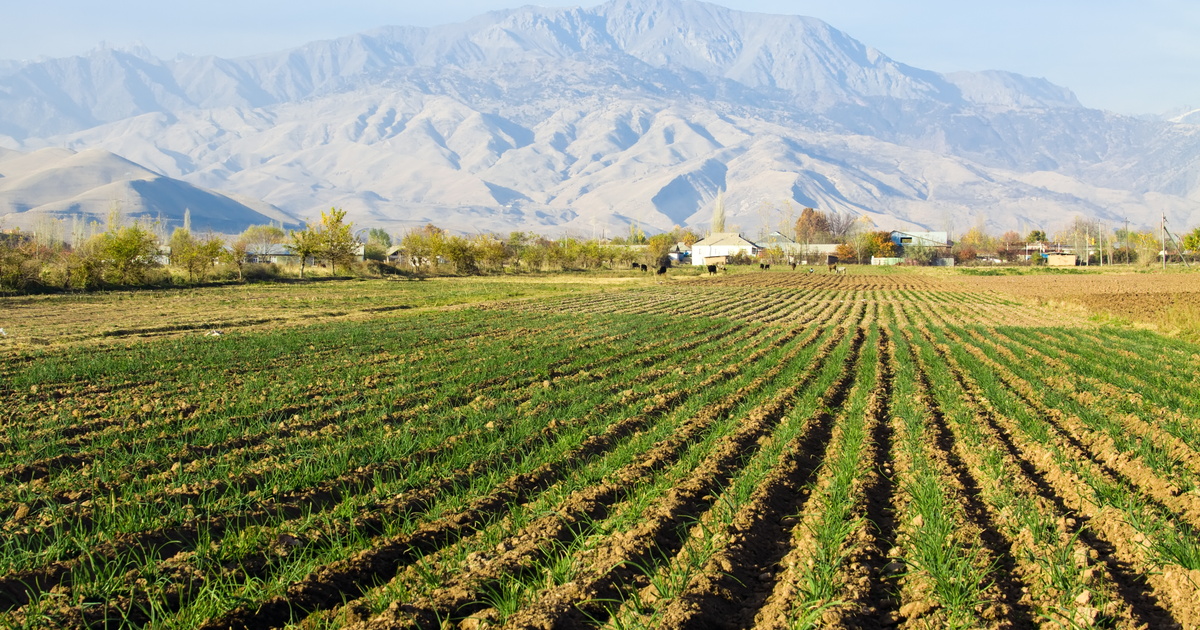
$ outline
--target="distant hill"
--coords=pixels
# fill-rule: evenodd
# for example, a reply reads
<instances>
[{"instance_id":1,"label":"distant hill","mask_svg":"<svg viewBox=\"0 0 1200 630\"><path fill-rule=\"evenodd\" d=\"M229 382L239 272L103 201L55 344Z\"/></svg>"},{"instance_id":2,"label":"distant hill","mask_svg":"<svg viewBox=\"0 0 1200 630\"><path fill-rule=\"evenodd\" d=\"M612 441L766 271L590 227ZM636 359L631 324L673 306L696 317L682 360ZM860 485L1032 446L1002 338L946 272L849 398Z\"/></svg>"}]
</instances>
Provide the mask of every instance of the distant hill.
<instances>
[{"instance_id":1,"label":"distant hill","mask_svg":"<svg viewBox=\"0 0 1200 630\"><path fill-rule=\"evenodd\" d=\"M295 218L266 203L241 196L207 190L188 183L162 176L126 159L103 150L92 149L79 152L58 148L49 148L27 153L0 149L0 226L31 228L42 215L66 220L79 214L86 221L105 221L115 203L126 217L161 219L168 230L182 224L185 211L190 210L193 229L228 233L239 232L249 225L275 222L293 226L298 223Z\"/></svg>"},{"instance_id":2,"label":"distant hill","mask_svg":"<svg viewBox=\"0 0 1200 630\"><path fill-rule=\"evenodd\" d=\"M1200 224L1200 130L1192 113L1172 119L1138 119L1085 108L1070 90L1041 79L1000 71L938 73L908 66L813 17L758 15L688 0L613 0L588 9L531 7L488 13L463 23L429 28L387 27L279 52L236 59L197 57L160 60L143 48L100 48L78 57L4 66L0 76L0 145L25 149L58 146L107 149L158 173L203 187L249 195L301 217L340 205L358 225L400 228L429 222L463 231L523 229L623 233L631 222L662 231L676 224L706 228L717 189L725 188L728 222L750 233L763 221L761 207L788 203L866 216L880 226L964 231L981 219L993 230L1042 228L1051 232L1076 214L1137 226L1154 224L1164 212L1175 226Z\"/></svg>"}]
</instances>

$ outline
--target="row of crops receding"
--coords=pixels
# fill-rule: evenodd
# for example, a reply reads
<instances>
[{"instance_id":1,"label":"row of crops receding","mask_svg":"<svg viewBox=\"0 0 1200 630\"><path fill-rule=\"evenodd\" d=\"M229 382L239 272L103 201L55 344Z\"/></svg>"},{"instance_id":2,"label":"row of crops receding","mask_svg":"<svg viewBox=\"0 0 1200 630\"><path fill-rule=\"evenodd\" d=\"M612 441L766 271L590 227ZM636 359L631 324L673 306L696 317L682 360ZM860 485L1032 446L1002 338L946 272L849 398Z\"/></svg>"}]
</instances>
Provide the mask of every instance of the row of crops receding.
<instances>
[{"instance_id":1,"label":"row of crops receding","mask_svg":"<svg viewBox=\"0 0 1200 630\"><path fill-rule=\"evenodd\" d=\"M51 350L0 358L0 408L0 628L683 628L1198 627L1200 613L1200 348L1145 332L1111 329L983 293L905 279L765 273L603 293L315 325L281 331L108 344L86 353Z\"/></svg>"}]
</instances>

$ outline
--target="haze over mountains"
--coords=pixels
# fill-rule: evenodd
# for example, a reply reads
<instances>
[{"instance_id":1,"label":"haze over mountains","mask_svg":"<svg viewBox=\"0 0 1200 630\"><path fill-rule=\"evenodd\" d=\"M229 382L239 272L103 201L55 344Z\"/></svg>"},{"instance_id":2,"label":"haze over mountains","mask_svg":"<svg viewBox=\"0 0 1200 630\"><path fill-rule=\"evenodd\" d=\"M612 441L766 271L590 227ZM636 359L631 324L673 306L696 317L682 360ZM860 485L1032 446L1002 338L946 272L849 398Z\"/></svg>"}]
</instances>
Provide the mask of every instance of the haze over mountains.
<instances>
[{"instance_id":1,"label":"haze over mountains","mask_svg":"<svg viewBox=\"0 0 1200 630\"><path fill-rule=\"evenodd\" d=\"M429 222L461 231L525 229L620 234L633 221L654 232L677 224L706 228L717 189L725 188L729 221L751 234L764 218L761 207L791 204L867 215L879 226L964 230L982 217L992 229L1054 229L1078 213L1135 226L1156 224L1160 212L1177 228L1200 223L1200 127L1193 111L1168 120L1142 120L1084 108L1069 90L1039 79L998 71L939 74L898 63L817 19L744 13L701 2L674 0L615 0L590 9L526 8L490 13L460 24L431 28L389 27L275 53L230 60L214 57L158 59L145 49L101 47L84 56L29 63L0 62L0 145L24 151L45 147L106 150L189 184L260 199L298 217L315 217L321 209L340 205L357 224L397 229Z\"/></svg>"}]
</instances>

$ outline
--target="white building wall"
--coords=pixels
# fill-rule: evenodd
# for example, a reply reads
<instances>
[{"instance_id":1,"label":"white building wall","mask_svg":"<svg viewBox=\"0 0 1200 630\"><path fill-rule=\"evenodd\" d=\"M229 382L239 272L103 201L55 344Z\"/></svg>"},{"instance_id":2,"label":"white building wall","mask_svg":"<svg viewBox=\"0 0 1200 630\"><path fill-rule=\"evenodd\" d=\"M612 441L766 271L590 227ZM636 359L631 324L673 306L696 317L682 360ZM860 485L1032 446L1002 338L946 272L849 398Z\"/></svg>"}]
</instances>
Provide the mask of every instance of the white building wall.
<instances>
[{"instance_id":1,"label":"white building wall","mask_svg":"<svg viewBox=\"0 0 1200 630\"><path fill-rule=\"evenodd\" d=\"M692 248L692 256L693 266L698 266L705 265L704 259L707 257L712 257L731 256L739 252L745 252L748 256L753 254L749 245L741 246L728 245L712 246L698 246L694 245Z\"/></svg>"}]
</instances>

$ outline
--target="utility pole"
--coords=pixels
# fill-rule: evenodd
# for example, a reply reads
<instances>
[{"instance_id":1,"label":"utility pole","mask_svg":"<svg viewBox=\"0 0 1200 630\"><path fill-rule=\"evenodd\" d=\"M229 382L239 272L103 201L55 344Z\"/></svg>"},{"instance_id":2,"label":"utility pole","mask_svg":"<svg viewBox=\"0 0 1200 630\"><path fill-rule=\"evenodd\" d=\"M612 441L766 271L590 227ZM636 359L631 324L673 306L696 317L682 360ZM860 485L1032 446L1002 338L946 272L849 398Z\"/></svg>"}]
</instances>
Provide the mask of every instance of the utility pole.
<instances>
[{"instance_id":1,"label":"utility pole","mask_svg":"<svg viewBox=\"0 0 1200 630\"><path fill-rule=\"evenodd\" d=\"M1162 242L1162 270L1165 271L1166 252L1165 233L1165 212L1162 216L1162 219L1160 223L1160 238Z\"/></svg>"}]
</instances>

